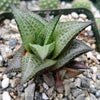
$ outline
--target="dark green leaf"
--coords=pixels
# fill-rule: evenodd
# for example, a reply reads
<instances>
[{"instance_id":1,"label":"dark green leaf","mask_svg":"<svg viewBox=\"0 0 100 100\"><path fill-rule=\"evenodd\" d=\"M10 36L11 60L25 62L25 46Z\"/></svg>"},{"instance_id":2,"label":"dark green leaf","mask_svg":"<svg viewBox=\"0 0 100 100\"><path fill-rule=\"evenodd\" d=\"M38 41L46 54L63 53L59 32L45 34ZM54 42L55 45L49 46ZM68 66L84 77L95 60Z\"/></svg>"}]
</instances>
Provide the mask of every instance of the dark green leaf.
<instances>
[{"instance_id":1,"label":"dark green leaf","mask_svg":"<svg viewBox=\"0 0 100 100\"><path fill-rule=\"evenodd\" d=\"M23 66L22 64L22 81L20 82L24 83L31 79L36 73L51 66L55 64L56 62L57 61L47 59L43 62L40 62L42 61L35 56L35 55L29 53L25 53L27 54L23 57L22 62Z\"/></svg>"},{"instance_id":2,"label":"dark green leaf","mask_svg":"<svg viewBox=\"0 0 100 100\"><path fill-rule=\"evenodd\" d=\"M41 45L46 44L48 44L52 42L52 36L56 26L59 20L60 16L55 17L52 21L51 21L47 24L45 26L41 31L39 34L39 35L36 36L37 44Z\"/></svg>"},{"instance_id":3,"label":"dark green leaf","mask_svg":"<svg viewBox=\"0 0 100 100\"><path fill-rule=\"evenodd\" d=\"M90 69L90 67L86 66L84 63L76 61L70 61L72 62L68 63L67 67L69 68L78 69Z\"/></svg>"},{"instance_id":4,"label":"dark green leaf","mask_svg":"<svg viewBox=\"0 0 100 100\"><path fill-rule=\"evenodd\" d=\"M65 49L60 55L58 58L57 64L51 69L54 70L61 68L59 67L62 67L71 60L75 58L75 57L80 55L81 54L85 53L93 49L91 49L91 48L86 45L82 42L78 40L73 40L69 47L67 48L65 48Z\"/></svg>"},{"instance_id":5,"label":"dark green leaf","mask_svg":"<svg viewBox=\"0 0 100 100\"><path fill-rule=\"evenodd\" d=\"M53 55L52 59L53 57L53 59L57 57L62 51L67 44L67 47L69 43L78 33L91 24L91 22L63 22L65 23L60 23L58 24L56 29L55 30L54 36L53 36L55 43L55 47Z\"/></svg>"},{"instance_id":6,"label":"dark green leaf","mask_svg":"<svg viewBox=\"0 0 100 100\"><path fill-rule=\"evenodd\" d=\"M52 41L52 39L53 33L59 20L60 16L59 14L58 16L54 18L51 22L48 23L50 24L47 24L44 30L44 33L46 31L47 32L46 35L45 42L44 43L45 45L51 43Z\"/></svg>"},{"instance_id":7,"label":"dark green leaf","mask_svg":"<svg viewBox=\"0 0 100 100\"><path fill-rule=\"evenodd\" d=\"M38 20L44 25L46 25L48 22L40 16L36 14L33 12L28 12L28 14Z\"/></svg>"},{"instance_id":8,"label":"dark green leaf","mask_svg":"<svg viewBox=\"0 0 100 100\"><path fill-rule=\"evenodd\" d=\"M30 47L31 49L35 54L36 55L40 57L42 61L48 56L49 56L54 49L54 43L55 45L54 41L53 43L46 45L42 46L34 44L30 44Z\"/></svg>"}]
</instances>

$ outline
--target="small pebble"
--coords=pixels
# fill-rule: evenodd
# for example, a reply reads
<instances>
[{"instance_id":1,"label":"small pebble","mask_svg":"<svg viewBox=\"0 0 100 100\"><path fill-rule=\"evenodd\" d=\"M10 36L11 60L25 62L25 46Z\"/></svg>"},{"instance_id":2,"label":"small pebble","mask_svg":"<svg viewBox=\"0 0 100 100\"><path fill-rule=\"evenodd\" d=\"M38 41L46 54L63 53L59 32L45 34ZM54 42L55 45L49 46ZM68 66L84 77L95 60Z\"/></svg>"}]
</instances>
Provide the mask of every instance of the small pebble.
<instances>
[{"instance_id":1,"label":"small pebble","mask_svg":"<svg viewBox=\"0 0 100 100\"><path fill-rule=\"evenodd\" d=\"M68 18L71 19L72 19L72 18L71 14L68 14Z\"/></svg>"},{"instance_id":2,"label":"small pebble","mask_svg":"<svg viewBox=\"0 0 100 100\"><path fill-rule=\"evenodd\" d=\"M97 73L97 67L91 67L91 69L94 75L95 74Z\"/></svg>"},{"instance_id":3,"label":"small pebble","mask_svg":"<svg viewBox=\"0 0 100 100\"><path fill-rule=\"evenodd\" d=\"M100 60L100 54L97 54L97 59Z\"/></svg>"},{"instance_id":4,"label":"small pebble","mask_svg":"<svg viewBox=\"0 0 100 100\"><path fill-rule=\"evenodd\" d=\"M81 94L82 94L82 90L77 88L78 89L72 89L72 94L75 98L76 97Z\"/></svg>"},{"instance_id":5,"label":"small pebble","mask_svg":"<svg viewBox=\"0 0 100 100\"><path fill-rule=\"evenodd\" d=\"M10 75L14 77L16 74L16 72L11 72Z\"/></svg>"},{"instance_id":6,"label":"small pebble","mask_svg":"<svg viewBox=\"0 0 100 100\"><path fill-rule=\"evenodd\" d=\"M43 87L47 90L49 89L48 85L45 83L43 83Z\"/></svg>"},{"instance_id":7,"label":"small pebble","mask_svg":"<svg viewBox=\"0 0 100 100\"><path fill-rule=\"evenodd\" d=\"M0 65L2 68L3 64L3 58L0 54Z\"/></svg>"},{"instance_id":8,"label":"small pebble","mask_svg":"<svg viewBox=\"0 0 100 100\"><path fill-rule=\"evenodd\" d=\"M67 16L63 15L60 17L60 22L66 22Z\"/></svg>"},{"instance_id":9,"label":"small pebble","mask_svg":"<svg viewBox=\"0 0 100 100\"><path fill-rule=\"evenodd\" d=\"M25 89L28 85L28 83L24 83L26 84L23 84L23 86Z\"/></svg>"},{"instance_id":10,"label":"small pebble","mask_svg":"<svg viewBox=\"0 0 100 100\"><path fill-rule=\"evenodd\" d=\"M97 98L95 97L96 96L90 93L90 100L97 100Z\"/></svg>"},{"instance_id":11,"label":"small pebble","mask_svg":"<svg viewBox=\"0 0 100 100\"><path fill-rule=\"evenodd\" d=\"M25 90L25 100L29 100L30 97L30 100L33 100L34 98L35 85L35 83L28 85L27 89L26 87Z\"/></svg>"},{"instance_id":12,"label":"small pebble","mask_svg":"<svg viewBox=\"0 0 100 100\"><path fill-rule=\"evenodd\" d=\"M77 86L80 87L81 83L81 79L79 78L77 78L74 83L76 87Z\"/></svg>"},{"instance_id":13,"label":"small pebble","mask_svg":"<svg viewBox=\"0 0 100 100\"><path fill-rule=\"evenodd\" d=\"M49 100L49 99L45 93L42 93L42 98L45 100Z\"/></svg>"},{"instance_id":14,"label":"small pebble","mask_svg":"<svg viewBox=\"0 0 100 100\"><path fill-rule=\"evenodd\" d=\"M91 88L89 92L93 94L95 94L97 90L93 88L94 89Z\"/></svg>"},{"instance_id":15,"label":"small pebble","mask_svg":"<svg viewBox=\"0 0 100 100\"><path fill-rule=\"evenodd\" d=\"M97 75L97 79L100 80L100 75Z\"/></svg>"},{"instance_id":16,"label":"small pebble","mask_svg":"<svg viewBox=\"0 0 100 100\"><path fill-rule=\"evenodd\" d=\"M64 98L63 97L63 94L59 94L56 96L60 99Z\"/></svg>"},{"instance_id":17,"label":"small pebble","mask_svg":"<svg viewBox=\"0 0 100 100\"><path fill-rule=\"evenodd\" d=\"M81 79L81 86L85 88L89 88L90 86L90 82L88 78L85 78Z\"/></svg>"},{"instance_id":18,"label":"small pebble","mask_svg":"<svg viewBox=\"0 0 100 100\"><path fill-rule=\"evenodd\" d=\"M79 14L79 17L83 19L86 19L88 17L84 14Z\"/></svg>"},{"instance_id":19,"label":"small pebble","mask_svg":"<svg viewBox=\"0 0 100 100\"><path fill-rule=\"evenodd\" d=\"M9 85L9 78L6 78L2 80L2 88L4 89L8 87Z\"/></svg>"},{"instance_id":20,"label":"small pebble","mask_svg":"<svg viewBox=\"0 0 100 100\"><path fill-rule=\"evenodd\" d=\"M9 41L9 45L11 48L12 50L17 44L17 39L13 38L12 37Z\"/></svg>"},{"instance_id":21,"label":"small pebble","mask_svg":"<svg viewBox=\"0 0 100 100\"><path fill-rule=\"evenodd\" d=\"M4 91L2 95L2 100L11 100L11 98L8 92Z\"/></svg>"},{"instance_id":22,"label":"small pebble","mask_svg":"<svg viewBox=\"0 0 100 100\"><path fill-rule=\"evenodd\" d=\"M5 73L3 76L3 79L7 78L7 75Z\"/></svg>"},{"instance_id":23,"label":"small pebble","mask_svg":"<svg viewBox=\"0 0 100 100\"><path fill-rule=\"evenodd\" d=\"M34 100L42 100L42 97L40 93L36 91L35 94Z\"/></svg>"},{"instance_id":24,"label":"small pebble","mask_svg":"<svg viewBox=\"0 0 100 100\"><path fill-rule=\"evenodd\" d=\"M96 87L99 91L100 89L100 80L96 80Z\"/></svg>"},{"instance_id":25,"label":"small pebble","mask_svg":"<svg viewBox=\"0 0 100 100\"><path fill-rule=\"evenodd\" d=\"M11 24L10 23L10 21L11 20L8 19L4 20L4 24L7 25Z\"/></svg>"},{"instance_id":26,"label":"small pebble","mask_svg":"<svg viewBox=\"0 0 100 100\"><path fill-rule=\"evenodd\" d=\"M96 93L96 97L100 97L100 91L99 89Z\"/></svg>"},{"instance_id":27,"label":"small pebble","mask_svg":"<svg viewBox=\"0 0 100 100\"><path fill-rule=\"evenodd\" d=\"M18 28L17 25L14 25L10 23L10 27L12 31L17 32L18 32Z\"/></svg>"},{"instance_id":28,"label":"small pebble","mask_svg":"<svg viewBox=\"0 0 100 100\"><path fill-rule=\"evenodd\" d=\"M91 58L89 57L93 56L92 52L88 52L87 54L87 58Z\"/></svg>"},{"instance_id":29,"label":"small pebble","mask_svg":"<svg viewBox=\"0 0 100 100\"><path fill-rule=\"evenodd\" d=\"M86 31L91 31L92 27L91 26L87 26L89 27L85 28Z\"/></svg>"},{"instance_id":30,"label":"small pebble","mask_svg":"<svg viewBox=\"0 0 100 100\"><path fill-rule=\"evenodd\" d=\"M78 18L78 14L76 12L72 12L71 15L73 18L77 19Z\"/></svg>"},{"instance_id":31,"label":"small pebble","mask_svg":"<svg viewBox=\"0 0 100 100\"><path fill-rule=\"evenodd\" d=\"M68 80L64 81L63 85L64 84L65 96L68 96L69 95L71 91L70 87L69 83L70 85L70 81Z\"/></svg>"},{"instance_id":32,"label":"small pebble","mask_svg":"<svg viewBox=\"0 0 100 100\"><path fill-rule=\"evenodd\" d=\"M51 97L53 93L54 89L54 87L52 87L48 89L47 94L50 98Z\"/></svg>"},{"instance_id":33,"label":"small pebble","mask_svg":"<svg viewBox=\"0 0 100 100\"><path fill-rule=\"evenodd\" d=\"M85 96L86 95L82 94L78 96L77 96L75 100L85 100Z\"/></svg>"},{"instance_id":34,"label":"small pebble","mask_svg":"<svg viewBox=\"0 0 100 100\"><path fill-rule=\"evenodd\" d=\"M15 19L12 19L11 22L13 25L16 25L16 23Z\"/></svg>"},{"instance_id":35,"label":"small pebble","mask_svg":"<svg viewBox=\"0 0 100 100\"><path fill-rule=\"evenodd\" d=\"M83 22L85 21L81 18L80 17L77 21Z\"/></svg>"}]
</instances>

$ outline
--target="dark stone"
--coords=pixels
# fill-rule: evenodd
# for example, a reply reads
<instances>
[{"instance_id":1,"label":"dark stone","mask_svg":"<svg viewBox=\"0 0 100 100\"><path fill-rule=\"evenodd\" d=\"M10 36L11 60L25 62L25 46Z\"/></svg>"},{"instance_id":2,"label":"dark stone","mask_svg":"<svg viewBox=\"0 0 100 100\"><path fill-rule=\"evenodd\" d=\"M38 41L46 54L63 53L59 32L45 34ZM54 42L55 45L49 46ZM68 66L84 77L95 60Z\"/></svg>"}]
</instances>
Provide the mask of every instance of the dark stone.
<instances>
[{"instance_id":1,"label":"dark stone","mask_svg":"<svg viewBox=\"0 0 100 100\"><path fill-rule=\"evenodd\" d=\"M81 79L81 87L85 88L89 88L90 86L90 80L86 78L82 78L84 79Z\"/></svg>"},{"instance_id":2,"label":"dark stone","mask_svg":"<svg viewBox=\"0 0 100 100\"><path fill-rule=\"evenodd\" d=\"M97 90L94 88L95 89L90 89L89 92L93 94L95 94Z\"/></svg>"},{"instance_id":3,"label":"dark stone","mask_svg":"<svg viewBox=\"0 0 100 100\"><path fill-rule=\"evenodd\" d=\"M40 93L36 91L35 94L34 100L44 100L42 98L42 94L40 94Z\"/></svg>"},{"instance_id":4,"label":"dark stone","mask_svg":"<svg viewBox=\"0 0 100 100\"><path fill-rule=\"evenodd\" d=\"M17 44L17 39L13 38L12 37L9 41L9 45L11 48L12 50Z\"/></svg>"}]
</instances>

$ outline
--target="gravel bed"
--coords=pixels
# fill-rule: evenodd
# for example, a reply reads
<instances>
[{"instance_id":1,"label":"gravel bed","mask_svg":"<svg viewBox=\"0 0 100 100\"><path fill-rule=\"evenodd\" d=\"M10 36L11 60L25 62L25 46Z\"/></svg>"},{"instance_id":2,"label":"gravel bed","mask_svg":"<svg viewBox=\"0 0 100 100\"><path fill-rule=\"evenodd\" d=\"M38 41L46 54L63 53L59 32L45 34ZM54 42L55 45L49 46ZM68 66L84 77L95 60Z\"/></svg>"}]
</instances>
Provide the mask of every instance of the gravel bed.
<instances>
[{"instance_id":1,"label":"gravel bed","mask_svg":"<svg viewBox=\"0 0 100 100\"><path fill-rule=\"evenodd\" d=\"M93 36L92 26L88 26L81 34L77 36L77 38L84 42L92 48L93 48L93 51L87 53L76 58L75 60L83 62L88 66L90 67L90 70L86 70L83 74L81 74L74 78L64 80L63 85L64 86L59 87L55 87L55 85L56 81L55 81L53 73L51 72L47 74L44 74L40 76L37 76L35 80L33 79L26 83L22 85L20 85L21 73L12 72L7 74L2 74L2 73L8 66L9 60L11 60L11 59L15 53L22 44L22 43L17 27L16 23L14 19L10 20L7 19L3 21L3 22L0 26L0 100L44 100L100 100L100 55L96 50L95 42L95 38ZM60 19L60 22L71 21L80 21L85 22L83 21L88 21L87 16L83 14L78 15L76 12L74 12L68 15L62 15Z\"/></svg>"}]
</instances>

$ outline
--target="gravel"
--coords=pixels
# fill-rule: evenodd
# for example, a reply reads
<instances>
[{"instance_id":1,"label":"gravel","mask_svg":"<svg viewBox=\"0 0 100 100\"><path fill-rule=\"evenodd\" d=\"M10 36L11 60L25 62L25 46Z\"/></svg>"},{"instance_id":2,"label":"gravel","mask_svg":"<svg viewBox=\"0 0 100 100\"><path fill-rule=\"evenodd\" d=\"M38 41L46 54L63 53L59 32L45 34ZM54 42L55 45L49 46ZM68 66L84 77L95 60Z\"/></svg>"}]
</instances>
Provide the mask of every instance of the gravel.
<instances>
[{"instance_id":1,"label":"gravel","mask_svg":"<svg viewBox=\"0 0 100 100\"><path fill-rule=\"evenodd\" d=\"M1 84L3 89L7 88L9 85L9 78L5 78L3 79Z\"/></svg>"},{"instance_id":2,"label":"gravel","mask_svg":"<svg viewBox=\"0 0 100 100\"><path fill-rule=\"evenodd\" d=\"M21 100L30 100L27 98L31 97L31 99L38 100L99 100L100 98L100 64L100 55L95 49L96 49L95 44L95 39L93 38L93 34L92 27L90 26L85 29L85 32L83 36L82 35L81 37L82 33L76 38L84 42L95 50L92 51L94 52L89 52L77 58L75 58L79 61L86 62L84 63L88 66L90 66L90 70L86 71L82 74L76 77L71 79L65 80L64 81L62 85L64 90L63 91L59 93L56 88L56 81L52 72L47 74L44 74L36 80L35 81L33 80L24 84L25 85L20 85L21 73L17 73L13 72L9 74L12 76L8 78L7 74L2 74L2 71L0 71L0 100L11 100L15 98L17 99L21 97ZM7 19L3 21L4 25L3 27L0 27L0 34L1 38L3 38L5 43L4 44L0 44L0 70L4 69L2 68L8 66L9 56L13 56L16 50L17 46L23 45L22 44L22 43L18 30L16 23L14 19L10 20ZM84 13L78 14L76 12L72 12L71 14L66 15L62 15L60 19L60 22L73 21L80 21L85 22L83 21L88 21L87 17ZM60 7L63 8L67 6L70 8L71 6L71 4L67 4L64 2L62 2ZM35 6L28 9L39 9L35 0ZM63 88L61 86L59 90ZM89 38L86 36L89 35ZM30 5L30 3L27 4ZM0 42L1 43L1 39Z\"/></svg>"},{"instance_id":3,"label":"gravel","mask_svg":"<svg viewBox=\"0 0 100 100\"><path fill-rule=\"evenodd\" d=\"M30 100L28 99L33 100L34 98L34 94L35 88L35 84L34 83L30 85L25 89L25 100Z\"/></svg>"}]
</instances>

